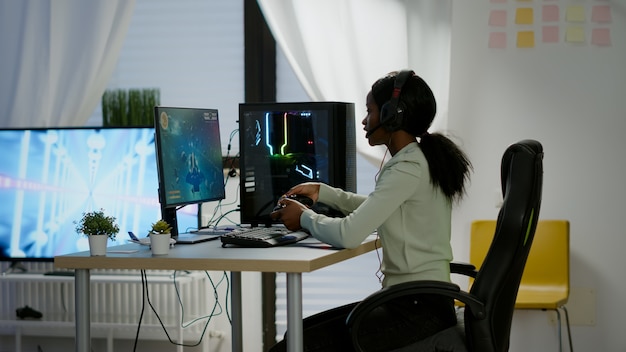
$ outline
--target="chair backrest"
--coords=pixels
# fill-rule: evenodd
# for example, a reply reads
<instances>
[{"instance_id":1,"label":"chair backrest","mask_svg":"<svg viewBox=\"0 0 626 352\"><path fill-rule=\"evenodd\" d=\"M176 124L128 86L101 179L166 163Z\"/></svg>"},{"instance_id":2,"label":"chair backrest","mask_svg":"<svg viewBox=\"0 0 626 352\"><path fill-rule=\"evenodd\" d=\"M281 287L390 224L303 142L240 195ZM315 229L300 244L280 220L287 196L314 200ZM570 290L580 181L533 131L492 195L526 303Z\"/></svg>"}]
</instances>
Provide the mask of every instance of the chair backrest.
<instances>
[{"instance_id":1,"label":"chair backrest","mask_svg":"<svg viewBox=\"0 0 626 352\"><path fill-rule=\"evenodd\" d=\"M523 140L508 147L502 158L501 167L501 178L503 197L503 203L498 215L495 232L489 250L472 286L470 293L486 304L486 319L476 319L466 306L465 325L468 346L471 351L490 352L508 351L510 331L515 302L521 279L534 236L539 214L541 202L543 174L543 148L539 142L532 140Z\"/></svg>"},{"instance_id":2,"label":"chair backrest","mask_svg":"<svg viewBox=\"0 0 626 352\"><path fill-rule=\"evenodd\" d=\"M570 224L568 220L552 219L550 220L539 220L537 225L533 242L524 270L516 303L516 309L555 309L566 302L569 295L569 232ZM479 268L481 267L495 233L496 220L477 220L472 223L470 238L470 263ZM525 295L526 291L530 295Z\"/></svg>"}]
</instances>

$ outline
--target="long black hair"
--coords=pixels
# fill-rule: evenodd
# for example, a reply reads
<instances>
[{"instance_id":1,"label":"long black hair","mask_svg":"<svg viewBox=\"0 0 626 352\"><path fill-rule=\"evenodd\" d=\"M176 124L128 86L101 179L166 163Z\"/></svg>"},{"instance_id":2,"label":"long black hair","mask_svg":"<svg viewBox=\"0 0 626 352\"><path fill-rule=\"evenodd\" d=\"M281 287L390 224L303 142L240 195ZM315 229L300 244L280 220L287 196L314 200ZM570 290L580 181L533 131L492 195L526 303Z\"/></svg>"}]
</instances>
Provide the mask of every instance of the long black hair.
<instances>
[{"instance_id":1,"label":"long black hair","mask_svg":"<svg viewBox=\"0 0 626 352\"><path fill-rule=\"evenodd\" d=\"M402 87L399 99L398 105L404 111L400 128L414 136L419 138L419 145L427 160L432 184L436 187L440 187L445 196L452 202L461 200L465 193L465 187L472 169L472 165L467 156L451 139L441 133L428 133L436 113L436 102L433 92L425 81L420 77L413 74ZM397 72L393 72L377 81L372 85L372 95L379 109L390 100L394 89L394 85Z\"/></svg>"}]
</instances>

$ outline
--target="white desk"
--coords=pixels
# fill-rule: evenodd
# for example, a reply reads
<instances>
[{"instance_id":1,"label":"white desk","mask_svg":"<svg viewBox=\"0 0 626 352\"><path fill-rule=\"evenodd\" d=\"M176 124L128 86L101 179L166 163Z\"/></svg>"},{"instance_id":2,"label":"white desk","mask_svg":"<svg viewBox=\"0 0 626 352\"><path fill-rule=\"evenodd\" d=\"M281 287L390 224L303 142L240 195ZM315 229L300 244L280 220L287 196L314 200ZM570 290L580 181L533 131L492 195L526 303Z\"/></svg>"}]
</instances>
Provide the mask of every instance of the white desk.
<instances>
[{"instance_id":1,"label":"white desk","mask_svg":"<svg viewBox=\"0 0 626 352\"><path fill-rule=\"evenodd\" d=\"M232 327L232 352L243 352L241 293L241 271L260 272L287 272L287 326L288 352L302 351L303 338L302 315L302 273L310 272L360 255L376 249L375 236L370 236L358 248L337 250L331 249L311 238L293 245L271 248L246 248L232 247L222 248L219 240L191 245L178 245L166 256L153 257L148 247L135 244L130 244L109 248L109 251L138 250L132 253L109 253L102 257L91 257L88 251L55 257L54 264L56 268L75 269L76 352L91 352L90 333L90 269L183 270L231 271Z\"/></svg>"}]
</instances>

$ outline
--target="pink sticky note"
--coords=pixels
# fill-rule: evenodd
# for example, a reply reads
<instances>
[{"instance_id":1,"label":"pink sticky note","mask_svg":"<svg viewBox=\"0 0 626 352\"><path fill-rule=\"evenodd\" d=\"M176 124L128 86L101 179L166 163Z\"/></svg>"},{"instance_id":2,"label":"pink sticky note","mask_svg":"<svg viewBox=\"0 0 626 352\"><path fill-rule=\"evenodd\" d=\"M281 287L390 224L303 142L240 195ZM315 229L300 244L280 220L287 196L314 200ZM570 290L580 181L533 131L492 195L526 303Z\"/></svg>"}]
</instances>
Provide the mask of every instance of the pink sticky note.
<instances>
[{"instance_id":1,"label":"pink sticky note","mask_svg":"<svg viewBox=\"0 0 626 352\"><path fill-rule=\"evenodd\" d=\"M559 42L559 27L557 26L546 26L542 27L542 42L547 43L555 43Z\"/></svg>"},{"instance_id":2,"label":"pink sticky note","mask_svg":"<svg viewBox=\"0 0 626 352\"><path fill-rule=\"evenodd\" d=\"M491 32L489 36L489 42L488 47L494 49L502 49L506 48L506 33L504 32Z\"/></svg>"},{"instance_id":3,"label":"pink sticky note","mask_svg":"<svg viewBox=\"0 0 626 352\"><path fill-rule=\"evenodd\" d=\"M602 23L611 22L611 10L610 6L606 5L596 5L592 7L592 22L598 22Z\"/></svg>"},{"instance_id":4,"label":"pink sticky note","mask_svg":"<svg viewBox=\"0 0 626 352\"><path fill-rule=\"evenodd\" d=\"M591 41L593 45L602 46L611 46L610 30L607 28L593 28L591 36L592 36Z\"/></svg>"},{"instance_id":5,"label":"pink sticky note","mask_svg":"<svg viewBox=\"0 0 626 352\"><path fill-rule=\"evenodd\" d=\"M542 20L545 22L558 22L559 20L559 9L558 5L544 5L542 8Z\"/></svg>"},{"instance_id":6,"label":"pink sticky note","mask_svg":"<svg viewBox=\"0 0 626 352\"><path fill-rule=\"evenodd\" d=\"M506 24L507 14L505 10L494 10L490 12L489 23L490 26L497 26L502 27L506 26Z\"/></svg>"}]
</instances>

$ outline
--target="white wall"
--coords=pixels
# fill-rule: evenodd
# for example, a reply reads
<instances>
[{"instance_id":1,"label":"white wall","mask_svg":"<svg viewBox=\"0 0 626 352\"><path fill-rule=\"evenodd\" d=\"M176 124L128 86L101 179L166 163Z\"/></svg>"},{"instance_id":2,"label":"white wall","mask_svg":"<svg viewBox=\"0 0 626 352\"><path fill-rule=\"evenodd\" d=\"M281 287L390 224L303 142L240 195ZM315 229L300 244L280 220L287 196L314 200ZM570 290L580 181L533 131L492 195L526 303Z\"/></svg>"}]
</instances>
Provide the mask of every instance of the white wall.
<instances>
[{"instance_id":1,"label":"white wall","mask_svg":"<svg viewBox=\"0 0 626 352\"><path fill-rule=\"evenodd\" d=\"M545 150L544 167L544 190L540 218L562 218L571 220L571 297L569 307L575 349L581 351L625 351L626 341L622 323L626 310L619 300L626 295L626 282L624 278L626 238L623 224L626 194L623 182L626 166L623 156L626 142L622 135L626 129L626 106L624 102L626 87L626 1L539 0L523 2L454 2L449 128L460 137L474 164L475 171L467 199L456 211L453 224L456 259L467 258L469 223L476 218L495 218L501 155L508 144L524 138L533 138L542 142ZM553 351L557 349L556 330L548 321L544 312L518 312L514 319L510 351ZM558 43L541 42L541 27L549 23L542 22L541 11L543 5L557 5L560 11ZM534 48L517 48L514 39L517 29L534 30L537 36ZM589 43L592 28L610 29L612 46L600 47ZM534 7L534 24L525 26L517 25L512 21L517 7ZM488 33L497 30L506 30L509 40L505 49L488 49ZM590 20L592 6L609 5L612 18L611 23L596 23ZM578 25L585 31L586 39L584 43L567 43L564 38L569 25ZM582 5L586 14L585 23L568 23L564 19L570 6ZM500 28L489 26L489 13L495 9L507 11L507 26Z\"/></svg>"}]
</instances>

